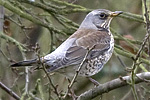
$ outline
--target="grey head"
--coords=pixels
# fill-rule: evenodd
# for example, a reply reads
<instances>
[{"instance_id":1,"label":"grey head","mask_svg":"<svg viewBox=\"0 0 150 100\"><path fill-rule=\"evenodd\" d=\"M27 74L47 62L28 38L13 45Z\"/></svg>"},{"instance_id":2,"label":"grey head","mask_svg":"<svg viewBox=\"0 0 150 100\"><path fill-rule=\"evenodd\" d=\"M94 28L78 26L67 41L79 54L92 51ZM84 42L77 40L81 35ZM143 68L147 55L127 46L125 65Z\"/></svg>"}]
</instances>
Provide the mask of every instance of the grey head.
<instances>
[{"instance_id":1,"label":"grey head","mask_svg":"<svg viewBox=\"0 0 150 100\"><path fill-rule=\"evenodd\" d=\"M108 29L111 21L113 17L117 16L122 13L124 13L122 11L118 11L112 12L108 10L104 9L99 9L95 10L92 11L88 14L87 15L81 24L79 28L80 29L81 28L96 29L103 28Z\"/></svg>"}]
</instances>

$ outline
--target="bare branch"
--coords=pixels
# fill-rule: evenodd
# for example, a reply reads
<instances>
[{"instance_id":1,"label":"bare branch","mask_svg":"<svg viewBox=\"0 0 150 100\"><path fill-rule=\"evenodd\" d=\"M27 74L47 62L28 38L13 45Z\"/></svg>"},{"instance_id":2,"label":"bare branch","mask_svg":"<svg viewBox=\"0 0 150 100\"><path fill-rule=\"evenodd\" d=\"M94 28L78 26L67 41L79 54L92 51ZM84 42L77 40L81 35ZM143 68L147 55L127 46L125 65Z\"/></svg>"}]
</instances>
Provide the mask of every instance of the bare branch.
<instances>
[{"instance_id":1,"label":"bare branch","mask_svg":"<svg viewBox=\"0 0 150 100\"><path fill-rule=\"evenodd\" d=\"M98 96L108 92L115 89L125 86L130 85L127 83L131 81L131 76L123 76L125 77L115 79L100 85L100 86L97 87L89 90L83 93L79 96L77 100L90 100ZM150 80L150 72L143 72L145 73L140 73L135 75L141 78L135 78L135 84L137 84L143 82L144 82L145 78L146 80Z\"/></svg>"},{"instance_id":2,"label":"bare branch","mask_svg":"<svg viewBox=\"0 0 150 100\"><path fill-rule=\"evenodd\" d=\"M9 88L2 83L0 81L0 88L1 88L10 95L17 100L20 100L20 97L14 92Z\"/></svg>"},{"instance_id":3,"label":"bare branch","mask_svg":"<svg viewBox=\"0 0 150 100\"><path fill-rule=\"evenodd\" d=\"M55 86L52 81L51 77L50 77L48 72L44 63L43 64L44 60L42 56L41 58L39 52L40 54L40 48L38 44L36 44L35 51L36 54L41 64L42 68L44 72L45 73L50 85L51 85L54 90L54 92L57 96L59 100L61 100L61 97L58 91L57 86L58 85Z\"/></svg>"}]
</instances>

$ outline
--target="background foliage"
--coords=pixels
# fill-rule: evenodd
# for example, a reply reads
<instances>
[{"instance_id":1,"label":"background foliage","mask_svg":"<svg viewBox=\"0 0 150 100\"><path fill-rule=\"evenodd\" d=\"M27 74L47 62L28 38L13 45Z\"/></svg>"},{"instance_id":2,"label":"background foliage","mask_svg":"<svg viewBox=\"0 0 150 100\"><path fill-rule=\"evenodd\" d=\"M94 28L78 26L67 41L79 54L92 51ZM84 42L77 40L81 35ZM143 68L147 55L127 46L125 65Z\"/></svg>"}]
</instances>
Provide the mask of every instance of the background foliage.
<instances>
[{"instance_id":1,"label":"background foliage","mask_svg":"<svg viewBox=\"0 0 150 100\"><path fill-rule=\"evenodd\" d=\"M57 48L64 40L74 33L88 12L94 9L107 9L113 11L124 11L124 14L114 19L111 24L111 29L113 34L115 38L116 48L114 53L111 59L105 66L101 72L97 74L92 77L98 81L102 84L113 79L123 76L128 75L132 75L132 71L128 70L133 67L134 61L132 58L137 52L139 49L143 39L146 33L146 27L143 19L142 4L142 0L36 0L32 2L32 0L0 0L0 5L4 6L4 21L3 30L1 28L0 51L0 81L8 87L10 88L23 99L35 99L39 98L43 100L52 99L58 99L57 91L53 92L54 90L52 86L50 85L46 75L43 70L33 71L33 68L18 68L12 69L8 66L13 62L28 59L34 58L38 56L43 56L51 52ZM131 92L133 83L131 86L127 86L116 89L110 92L97 97L93 100L99 100L100 97L103 100L134 100L133 92ZM64 95L65 91L67 91L68 81L65 76L55 73L50 76L54 86L57 85L57 90L60 92L59 95L60 96ZM73 88L76 95L79 95L84 92L94 87L94 85L85 78L81 78L83 79L78 79ZM143 66L136 63L138 66L135 73L140 72L149 71L149 64L150 66L148 50L149 42L145 47L144 45L143 56L144 61L140 59L138 63L142 62ZM136 84L136 88L139 100L145 100L150 98L149 83L144 82L137 85ZM12 96L8 95L4 90L0 89L0 100L14 100ZM37 53L35 49L36 43L38 43L41 51ZM27 76L29 76L29 84L27 81ZM29 91L28 95L25 94ZM125 54L126 51L129 54Z\"/></svg>"}]
</instances>

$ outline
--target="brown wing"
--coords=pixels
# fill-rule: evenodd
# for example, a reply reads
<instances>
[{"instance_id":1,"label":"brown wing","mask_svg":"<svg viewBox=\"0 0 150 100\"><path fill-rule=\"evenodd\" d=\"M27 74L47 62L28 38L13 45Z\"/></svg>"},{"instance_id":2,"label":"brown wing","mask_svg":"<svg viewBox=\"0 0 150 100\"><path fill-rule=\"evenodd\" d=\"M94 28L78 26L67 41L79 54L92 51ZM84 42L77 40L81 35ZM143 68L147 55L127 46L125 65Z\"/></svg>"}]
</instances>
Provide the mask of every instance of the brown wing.
<instances>
[{"instance_id":1,"label":"brown wing","mask_svg":"<svg viewBox=\"0 0 150 100\"><path fill-rule=\"evenodd\" d=\"M69 48L66 52L66 53L65 57L58 59L55 61L51 63L52 62L47 61L48 65L49 65L52 67L47 70L52 71L53 71L57 69L62 68L66 66L80 64L85 56L85 55L87 52L87 48L90 48L94 46L96 47L89 53L88 58L88 59L92 59L98 56L106 50L108 50L110 46L110 37L108 33L108 31L104 30L99 31L95 30L85 29L80 29L73 34L73 35L68 38L69 39L73 38L75 39L74 42L70 48L69 46Z\"/></svg>"},{"instance_id":2,"label":"brown wing","mask_svg":"<svg viewBox=\"0 0 150 100\"><path fill-rule=\"evenodd\" d=\"M69 64L77 64L81 62L85 56L86 52L87 52L87 48L91 48L91 47L95 46L89 54L88 58L91 59L92 59L98 56L106 50L108 50L110 46L110 34L109 36L108 31L104 30L99 31L95 30L83 30L83 33L82 30L80 30L78 34L77 34L77 33L72 36L71 36L72 38L76 37L78 38L72 46L67 50L66 57L69 61L68 65ZM81 36L74 36L74 35L78 35L79 34Z\"/></svg>"}]
</instances>

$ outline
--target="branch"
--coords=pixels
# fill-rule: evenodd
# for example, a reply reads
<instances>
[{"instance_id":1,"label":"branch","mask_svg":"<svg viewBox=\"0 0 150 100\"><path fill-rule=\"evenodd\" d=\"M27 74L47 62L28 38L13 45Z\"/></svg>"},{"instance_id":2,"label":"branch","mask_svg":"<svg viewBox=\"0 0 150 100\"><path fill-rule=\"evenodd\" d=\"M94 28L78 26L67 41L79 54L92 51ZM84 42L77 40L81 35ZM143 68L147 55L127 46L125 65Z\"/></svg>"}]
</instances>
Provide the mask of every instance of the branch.
<instances>
[{"instance_id":1,"label":"branch","mask_svg":"<svg viewBox=\"0 0 150 100\"><path fill-rule=\"evenodd\" d=\"M139 49L137 46L127 39L121 35L119 33L115 32L115 30L111 28L112 33L117 36L121 39L125 41L130 47L134 48L134 50L138 51ZM145 57L149 57L148 56L144 51L143 54ZM142 41L140 45L143 43Z\"/></svg>"},{"instance_id":2,"label":"branch","mask_svg":"<svg viewBox=\"0 0 150 100\"><path fill-rule=\"evenodd\" d=\"M148 13L146 4L146 0L142 0L144 1L145 12L144 16L145 14L146 23L146 27L147 31L146 29L147 32L141 45L136 55L133 60L133 64L131 74L131 84L132 90L135 100L139 100L138 97L137 93L135 89L135 74L137 71L137 67L138 69L137 64L138 62L139 64L139 60L138 60L141 56L141 54L145 46L148 39L149 39L149 35L150 31L149 30L149 26L150 26Z\"/></svg>"},{"instance_id":3,"label":"branch","mask_svg":"<svg viewBox=\"0 0 150 100\"><path fill-rule=\"evenodd\" d=\"M42 86L41 79L37 79L37 81L36 81L39 93L42 100L46 100L45 99L42 89Z\"/></svg>"},{"instance_id":4,"label":"branch","mask_svg":"<svg viewBox=\"0 0 150 100\"><path fill-rule=\"evenodd\" d=\"M79 96L77 100L90 100L96 97L105 93L107 93L112 90L125 86L130 85L127 83L131 81L131 76L123 76L125 77L118 78L113 80L100 85L100 86L97 87L89 90L83 93ZM150 80L150 72L143 72L145 73L140 73L135 75L141 78L137 78L136 76L135 80L135 84L142 83L140 82L145 82L145 80Z\"/></svg>"},{"instance_id":5,"label":"branch","mask_svg":"<svg viewBox=\"0 0 150 100\"><path fill-rule=\"evenodd\" d=\"M117 40L121 40L125 41L125 40L130 42L135 45L135 44L140 45L142 44L142 41L138 40L131 40L122 36L122 37L115 35L111 30L112 34L114 34L114 39ZM117 34L119 34L118 32Z\"/></svg>"},{"instance_id":6,"label":"branch","mask_svg":"<svg viewBox=\"0 0 150 100\"><path fill-rule=\"evenodd\" d=\"M90 50L91 52L94 47L95 49L95 44L93 47L89 48L87 48L87 51L84 57L77 70L73 78L68 86L68 89L64 97L65 98L72 87L75 82L75 81L78 76L81 69L83 65L87 60L87 57L90 52Z\"/></svg>"},{"instance_id":7,"label":"branch","mask_svg":"<svg viewBox=\"0 0 150 100\"><path fill-rule=\"evenodd\" d=\"M6 92L10 95L17 100L20 100L20 97L14 92L2 83L0 81L0 87Z\"/></svg>"},{"instance_id":8,"label":"branch","mask_svg":"<svg viewBox=\"0 0 150 100\"><path fill-rule=\"evenodd\" d=\"M130 58L135 58L135 55L129 52L127 52L123 50L121 50L121 49L117 47L117 46L116 44L114 49L117 54ZM150 65L150 61L146 59L140 57L139 59L144 63Z\"/></svg>"},{"instance_id":9,"label":"branch","mask_svg":"<svg viewBox=\"0 0 150 100\"><path fill-rule=\"evenodd\" d=\"M2 32L0 32L0 38L2 38L14 44L22 51L26 51L25 46L16 40L11 37L10 37Z\"/></svg>"},{"instance_id":10,"label":"branch","mask_svg":"<svg viewBox=\"0 0 150 100\"><path fill-rule=\"evenodd\" d=\"M127 12L122 13L124 14L119 15L120 17L131 20L136 21L142 23L144 23L144 19L143 19L142 15L134 14Z\"/></svg>"},{"instance_id":11,"label":"branch","mask_svg":"<svg viewBox=\"0 0 150 100\"><path fill-rule=\"evenodd\" d=\"M5 8L20 16L21 17L26 19L32 22L40 25L50 30L54 30L53 31L58 33L65 34L65 33L53 27L48 23L45 22L41 20L40 21L38 17L38 19L33 16L29 14L24 12L18 8L14 6L7 1L0 0L0 5L4 6Z\"/></svg>"},{"instance_id":12,"label":"branch","mask_svg":"<svg viewBox=\"0 0 150 100\"><path fill-rule=\"evenodd\" d=\"M60 11L62 8L59 8L57 7L57 9L59 9L59 11L58 10L56 11L54 8L54 9L52 4L48 6L43 4L43 3L40 3L40 2L32 2L28 0L16 0L19 1L20 3L27 3L27 4L31 4L33 6L38 8L40 8L50 13L64 13ZM56 5L55 8L56 8ZM58 12L57 11L58 11Z\"/></svg>"}]
</instances>

